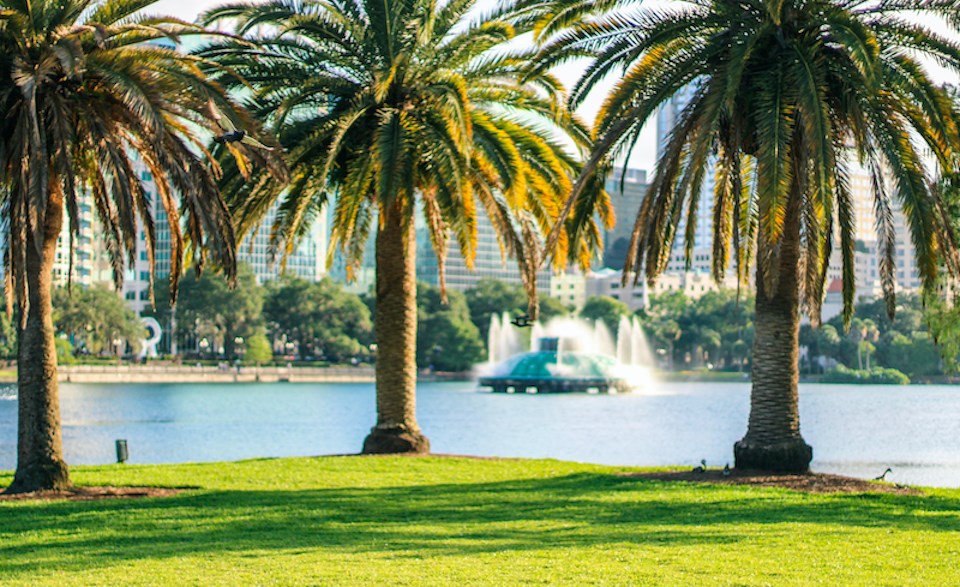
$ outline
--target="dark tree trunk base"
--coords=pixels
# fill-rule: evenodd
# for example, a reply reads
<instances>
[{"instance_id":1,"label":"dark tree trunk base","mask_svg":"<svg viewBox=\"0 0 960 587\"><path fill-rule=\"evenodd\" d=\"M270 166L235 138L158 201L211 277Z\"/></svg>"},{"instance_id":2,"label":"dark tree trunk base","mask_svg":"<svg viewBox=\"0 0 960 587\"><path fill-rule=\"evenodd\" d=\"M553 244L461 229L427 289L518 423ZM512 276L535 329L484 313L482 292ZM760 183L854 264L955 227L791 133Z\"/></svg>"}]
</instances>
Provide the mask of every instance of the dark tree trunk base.
<instances>
[{"instance_id":1,"label":"dark tree trunk base","mask_svg":"<svg viewBox=\"0 0 960 587\"><path fill-rule=\"evenodd\" d=\"M761 470L788 473L804 473L809 471L809 467L813 454L813 449L800 438L788 442L773 444L763 444L752 442L745 438L735 443L734 447L735 465L736 469L744 469Z\"/></svg>"},{"instance_id":2,"label":"dark tree trunk base","mask_svg":"<svg viewBox=\"0 0 960 587\"><path fill-rule=\"evenodd\" d=\"M10 494L28 493L38 491L64 491L71 488L67 464L62 461L55 461L47 463L31 465L17 469L14 481L2 493Z\"/></svg>"},{"instance_id":3,"label":"dark tree trunk base","mask_svg":"<svg viewBox=\"0 0 960 587\"><path fill-rule=\"evenodd\" d=\"M426 454L430 452L430 443L427 437L419 432L411 432L402 428L382 428L374 427L364 441L362 453L367 454L386 454L413 453Z\"/></svg>"}]
</instances>

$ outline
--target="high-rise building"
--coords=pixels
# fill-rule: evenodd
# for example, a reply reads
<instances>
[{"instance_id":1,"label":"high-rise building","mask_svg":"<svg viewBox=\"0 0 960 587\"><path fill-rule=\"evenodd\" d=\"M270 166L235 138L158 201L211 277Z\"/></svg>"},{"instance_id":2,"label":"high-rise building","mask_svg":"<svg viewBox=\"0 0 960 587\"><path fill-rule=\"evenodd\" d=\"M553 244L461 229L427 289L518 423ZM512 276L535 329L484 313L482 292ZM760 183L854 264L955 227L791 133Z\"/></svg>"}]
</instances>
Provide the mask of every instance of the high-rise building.
<instances>
[{"instance_id":1,"label":"high-rise building","mask_svg":"<svg viewBox=\"0 0 960 587\"><path fill-rule=\"evenodd\" d=\"M855 286L858 297L874 297L882 294L879 272L880 251L876 227L875 202L871 178L867 170L857 164L849 164L848 169L848 182L853 211L856 248L854 261L855 273ZM892 179L885 177L886 188L891 199L895 237L895 269L896 291L916 291L921 286L915 253L910 237L909 224L892 190ZM828 282L842 278L842 256L838 247L839 236L834 234L834 248L828 271Z\"/></svg>"},{"instance_id":2,"label":"high-rise building","mask_svg":"<svg viewBox=\"0 0 960 587\"><path fill-rule=\"evenodd\" d=\"M701 195L695 217L694 249L712 252L712 219L715 183L715 169L716 158L711 156L708 161L701 188ZM682 89L669 99L657 112L657 159L658 163L664 152L673 130L680 120L683 109L687 106L697 91L696 84L690 84ZM678 225L674 245L675 250L683 251L687 220L687 215L683 214Z\"/></svg>"},{"instance_id":3,"label":"high-rise building","mask_svg":"<svg viewBox=\"0 0 960 587\"><path fill-rule=\"evenodd\" d=\"M169 277L171 269L171 235L168 218L165 209L157 196L157 189L152 175L136 155L135 160L149 203L155 229L155 255L154 278L157 287L165 287L164 283ZM286 271L315 282L323 277L326 252L326 214L319 214L309 233L287 259ZM271 260L268 249L270 232L276 217L277 206L273 206L268 212L255 234L242 240L238 245L238 261L251 266L259 283L277 278L282 270L280 259ZM123 295L130 307L139 314L149 307L150 270L143 227L138 223L137 247L133 267L127 269L124 278Z\"/></svg>"},{"instance_id":4,"label":"high-rise building","mask_svg":"<svg viewBox=\"0 0 960 587\"><path fill-rule=\"evenodd\" d=\"M685 239L687 220L687 213L682 215L676 231L671 255L666 271L675 274L691 272L703 275L709 275L712 269L713 249L713 232L712 219L715 181L714 176L715 158L711 157L708 161L701 188L701 194L697 209L693 251L690 256L689 265L685 249ZM681 90L667 101L657 113L657 155L658 161L663 154L672 131L680 119L681 113L696 93L696 86L691 84Z\"/></svg>"},{"instance_id":5,"label":"high-rise building","mask_svg":"<svg viewBox=\"0 0 960 587\"><path fill-rule=\"evenodd\" d=\"M98 226L92 195L86 191L78 193L78 234L73 237L73 263L71 276L70 251L71 239L69 219L65 216L56 248L52 273L53 285L58 286L66 286L68 281L75 285L86 286L101 283L113 283L112 270L102 239L97 238Z\"/></svg>"},{"instance_id":6,"label":"high-rise building","mask_svg":"<svg viewBox=\"0 0 960 587\"><path fill-rule=\"evenodd\" d=\"M157 287L165 287L164 281L169 278L171 267L171 250L172 244L168 216L158 196L157 188L152 175L138 155L134 154L134 164L145 191L146 198L150 203L150 212L154 223L155 245L155 257L154 276ZM137 245L132 267L127 264L122 293L129 307L139 314L150 308L150 270L146 247L146 239L143 225L138 220L137 227Z\"/></svg>"},{"instance_id":7,"label":"high-rise building","mask_svg":"<svg viewBox=\"0 0 960 587\"><path fill-rule=\"evenodd\" d=\"M455 239L451 238L448 244L448 252L445 268L447 288L461 291L472 288L483 278L493 278L511 284L522 285L522 280L515 260L504 258L495 230L482 208L477 211L477 243L473 271L469 270ZM433 285L439 284L439 271L437 257L432 246L426 226L417 226L417 279ZM551 273L548 267L537 273L538 292L549 294Z\"/></svg>"},{"instance_id":8,"label":"high-rise building","mask_svg":"<svg viewBox=\"0 0 960 587\"><path fill-rule=\"evenodd\" d=\"M271 258L270 249L270 236L277 214L278 206L274 205L268 211L257 231L243 239L238 246L238 260L251 266L258 282L261 283L275 279L282 273L292 274L310 281L318 281L326 275L327 240L327 214L323 213L318 214L308 233L287 257L285 268L281 264L281 257L278 253L275 258Z\"/></svg>"},{"instance_id":9,"label":"high-rise building","mask_svg":"<svg viewBox=\"0 0 960 587\"><path fill-rule=\"evenodd\" d=\"M605 232L604 245L604 265L616 269L621 269L628 248L636 218L648 187L646 171L637 169L621 167L614 167L605 183L605 189L610 195L616 218L616 223L614 228Z\"/></svg>"}]
</instances>

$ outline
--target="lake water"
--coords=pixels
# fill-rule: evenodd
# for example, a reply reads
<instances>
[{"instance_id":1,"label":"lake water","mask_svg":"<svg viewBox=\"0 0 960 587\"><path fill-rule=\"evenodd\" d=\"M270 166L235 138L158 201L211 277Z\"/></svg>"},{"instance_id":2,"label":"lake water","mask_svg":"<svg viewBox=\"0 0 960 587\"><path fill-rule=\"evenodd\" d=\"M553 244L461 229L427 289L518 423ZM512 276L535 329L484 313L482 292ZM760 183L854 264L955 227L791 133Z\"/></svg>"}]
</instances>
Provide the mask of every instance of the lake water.
<instances>
[{"instance_id":1,"label":"lake water","mask_svg":"<svg viewBox=\"0 0 960 587\"><path fill-rule=\"evenodd\" d=\"M64 450L70 464L97 464L115 462L114 439L127 438L132 463L162 463L227 460L261 457L357 453L375 418L373 384L279 384L185 384L61 385ZM478 391L474 383L423 383L418 390L418 418L435 452L492 456L541 457L619 465L694 465L704 458L711 467L733 461L732 444L744 435L749 407L748 383L661 383L655 392L622 395L505 395ZM888 480L917 485L960 487L960 386L872 386L802 385L801 390L801 423L805 438L814 448L814 470L871 478L892 467ZM0 389L0 469L14 469L16 449L16 394L13 386Z\"/></svg>"}]
</instances>

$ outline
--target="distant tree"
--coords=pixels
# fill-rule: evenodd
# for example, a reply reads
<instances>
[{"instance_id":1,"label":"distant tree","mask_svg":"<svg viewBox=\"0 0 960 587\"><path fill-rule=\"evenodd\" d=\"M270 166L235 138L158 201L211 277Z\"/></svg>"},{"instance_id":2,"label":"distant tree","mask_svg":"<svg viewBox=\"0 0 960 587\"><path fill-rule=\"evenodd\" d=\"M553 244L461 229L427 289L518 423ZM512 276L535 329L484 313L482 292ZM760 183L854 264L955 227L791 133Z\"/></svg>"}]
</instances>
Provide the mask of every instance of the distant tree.
<instances>
[{"instance_id":1,"label":"distant tree","mask_svg":"<svg viewBox=\"0 0 960 587\"><path fill-rule=\"evenodd\" d=\"M282 338L297 345L301 358L322 356L334 362L345 360L362 353L372 339L372 326L369 309L357 295L345 291L342 285L328 278L314 283L295 276L287 276L269 285L264 305L264 316L273 339Z\"/></svg>"},{"instance_id":2,"label":"distant tree","mask_svg":"<svg viewBox=\"0 0 960 587\"><path fill-rule=\"evenodd\" d=\"M834 326L830 324L825 324L816 329L809 324L803 324L800 330L800 345L807 347L807 368L811 373L819 369L818 357L836 357L842 339Z\"/></svg>"},{"instance_id":3,"label":"distant tree","mask_svg":"<svg viewBox=\"0 0 960 587\"><path fill-rule=\"evenodd\" d=\"M465 291L466 301L469 307L470 317L473 323L482 335L486 335L489 329L491 315L506 312L512 316L527 311L528 301L524 288L517 284L512 284L492 278L483 278L477 282L476 286Z\"/></svg>"},{"instance_id":4,"label":"distant tree","mask_svg":"<svg viewBox=\"0 0 960 587\"><path fill-rule=\"evenodd\" d=\"M458 291L449 291L447 303L442 303L439 289L421 283L418 287L418 320L417 363L420 368L432 367L440 371L466 371L486 358L486 350L480 332L470 318L470 314L465 295Z\"/></svg>"},{"instance_id":5,"label":"distant tree","mask_svg":"<svg viewBox=\"0 0 960 587\"><path fill-rule=\"evenodd\" d=\"M73 352L74 350L73 345L65 338L59 336L55 338L55 348L58 360L58 364L67 365L76 363L76 359Z\"/></svg>"},{"instance_id":6,"label":"distant tree","mask_svg":"<svg viewBox=\"0 0 960 587\"><path fill-rule=\"evenodd\" d=\"M178 329L194 330L198 338L209 334L222 343L225 357L232 358L237 356L235 339L253 336L262 326L262 317L264 290L256 281L255 275L249 265L239 264L237 272L237 285L232 290L222 275L206 272L200 278L193 272L188 272L180 282L179 299L176 309Z\"/></svg>"},{"instance_id":7,"label":"distant tree","mask_svg":"<svg viewBox=\"0 0 960 587\"><path fill-rule=\"evenodd\" d=\"M907 375L913 380L928 376L937 374L941 372L941 359L940 354L930 334L926 332L917 331L908 336L902 334L898 332L892 332L877 344L877 356L882 359L883 366L899 370Z\"/></svg>"},{"instance_id":8,"label":"distant tree","mask_svg":"<svg viewBox=\"0 0 960 587\"><path fill-rule=\"evenodd\" d=\"M645 314L652 315L679 317L685 312L690 301L684 293L684 291L670 291L650 296L650 300L649 307L645 309Z\"/></svg>"},{"instance_id":9,"label":"distant tree","mask_svg":"<svg viewBox=\"0 0 960 587\"><path fill-rule=\"evenodd\" d=\"M14 358L17 352L16 329L12 318L7 316L6 312L0 311L0 356L7 358Z\"/></svg>"},{"instance_id":10,"label":"distant tree","mask_svg":"<svg viewBox=\"0 0 960 587\"><path fill-rule=\"evenodd\" d=\"M271 361L273 357L273 351L267 337L260 332L249 337L245 341L245 351L244 358L245 362L259 365Z\"/></svg>"},{"instance_id":11,"label":"distant tree","mask_svg":"<svg viewBox=\"0 0 960 587\"><path fill-rule=\"evenodd\" d=\"M73 287L71 292L64 288L57 288L53 293L54 324L56 331L66 335L74 348L93 354L122 354L128 347L134 352L139 352L142 342L146 335L145 330L140 320L115 291L105 286L94 286L89 288ZM117 345L115 341L121 341L121 345Z\"/></svg>"},{"instance_id":12,"label":"distant tree","mask_svg":"<svg viewBox=\"0 0 960 587\"><path fill-rule=\"evenodd\" d=\"M587 320L595 321L599 320L603 322L612 333L616 333L621 316L630 316L630 310L628 306L620 301L608 296L595 296L586 300L584 305L579 312L580 317Z\"/></svg>"},{"instance_id":13,"label":"distant tree","mask_svg":"<svg viewBox=\"0 0 960 587\"><path fill-rule=\"evenodd\" d=\"M552 318L566 316L570 314L570 309L558 299L541 294L539 303L540 311L539 320L543 323L549 322ZM481 330L481 335L485 332Z\"/></svg>"}]
</instances>

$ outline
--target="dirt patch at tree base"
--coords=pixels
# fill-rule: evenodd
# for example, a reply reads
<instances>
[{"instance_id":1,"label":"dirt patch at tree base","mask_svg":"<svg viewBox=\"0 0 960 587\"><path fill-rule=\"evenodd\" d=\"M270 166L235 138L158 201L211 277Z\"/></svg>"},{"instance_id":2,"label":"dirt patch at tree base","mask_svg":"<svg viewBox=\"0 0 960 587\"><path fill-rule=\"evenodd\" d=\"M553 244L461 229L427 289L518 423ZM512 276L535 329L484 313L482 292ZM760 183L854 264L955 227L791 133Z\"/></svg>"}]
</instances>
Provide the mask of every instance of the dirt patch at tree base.
<instances>
[{"instance_id":1,"label":"dirt patch at tree base","mask_svg":"<svg viewBox=\"0 0 960 587\"><path fill-rule=\"evenodd\" d=\"M68 490L58 491L43 491L15 494L6 494L0 493L0 501L31 501L54 500L85 501L108 499L154 497L167 497L175 495L186 490L182 488L97 486L83 487L78 486Z\"/></svg>"},{"instance_id":2,"label":"dirt patch at tree base","mask_svg":"<svg viewBox=\"0 0 960 587\"><path fill-rule=\"evenodd\" d=\"M728 472L718 469L708 469L704 471L683 471L640 473L625 473L627 477L653 480L746 485L781 488L810 493L886 493L904 495L923 495L922 491L912 487L875 481L871 481L838 475L821 473L791 474L782 474L765 471L732 469Z\"/></svg>"}]
</instances>

